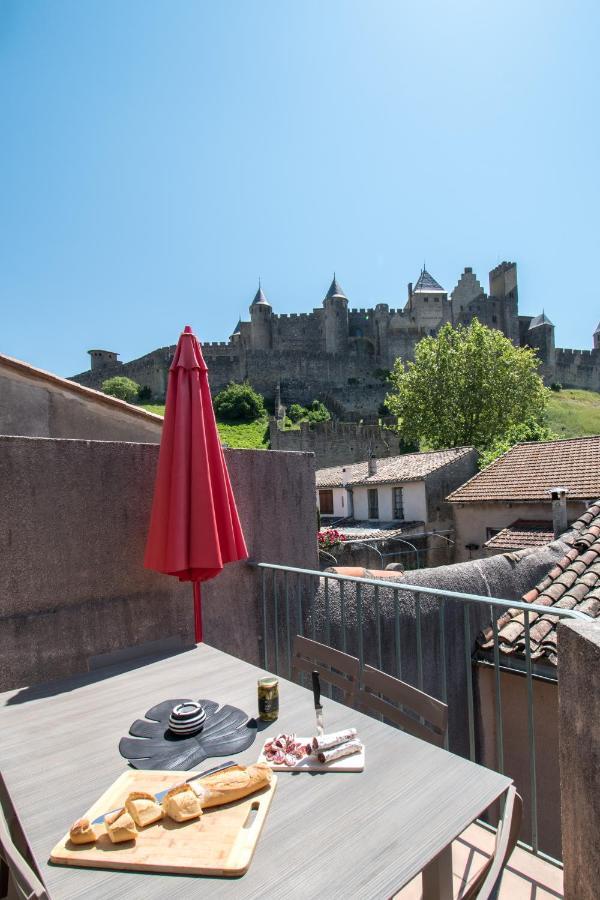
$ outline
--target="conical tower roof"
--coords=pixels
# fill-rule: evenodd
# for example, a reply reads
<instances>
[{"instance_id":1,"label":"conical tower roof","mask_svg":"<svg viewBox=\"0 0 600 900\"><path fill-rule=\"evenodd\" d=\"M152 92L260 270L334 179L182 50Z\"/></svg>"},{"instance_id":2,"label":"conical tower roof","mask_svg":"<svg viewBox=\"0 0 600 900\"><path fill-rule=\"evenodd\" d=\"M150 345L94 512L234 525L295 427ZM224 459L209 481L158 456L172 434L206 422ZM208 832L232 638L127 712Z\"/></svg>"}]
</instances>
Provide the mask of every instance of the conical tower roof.
<instances>
[{"instance_id":1,"label":"conical tower roof","mask_svg":"<svg viewBox=\"0 0 600 900\"><path fill-rule=\"evenodd\" d=\"M594 333L595 334L600 334L600 322L599 322L597 327Z\"/></svg>"},{"instance_id":2,"label":"conical tower roof","mask_svg":"<svg viewBox=\"0 0 600 900\"><path fill-rule=\"evenodd\" d=\"M261 284L259 279L258 289L256 294L252 302L251 306L260 305L264 305L271 306L265 295L262 289Z\"/></svg>"},{"instance_id":3,"label":"conical tower roof","mask_svg":"<svg viewBox=\"0 0 600 900\"><path fill-rule=\"evenodd\" d=\"M334 274L333 279L326 295L325 299L340 298L348 300L343 290L337 281L335 273Z\"/></svg>"},{"instance_id":4,"label":"conical tower roof","mask_svg":"<svg viewBox=\"0 0 600 900\"><path fill-rule=\"evenodd\" d=\"M413 293L421 292L426 293L442 292L445 293L445 289L429 274L424 266L420 274L419 278L414 286Z\"/></svg>"},{"instance_id":5,"label":"conical tower roof","mask_svg":"<svg viewBox=\"0 0 600 900\"><path fill-rule=\"evenodd\" d=\"M241 328L241 323L242 325L241 319L239 319L237 324L232 332L232 336L234 336L238 334L240 334Z\"/></svg>"},{"instance_id":6,"label":"conical tower roof","mask_svg":"<svg viewBox=\"0 0 600 900\"><path fill-rule=\"evenodd\" d=\"M548 325L554 327L553 323L549 319L543 311L542 314L537 316L533 318L530 324L529 329L530 330L543 325Z\"/></svg>"}]
</instances>

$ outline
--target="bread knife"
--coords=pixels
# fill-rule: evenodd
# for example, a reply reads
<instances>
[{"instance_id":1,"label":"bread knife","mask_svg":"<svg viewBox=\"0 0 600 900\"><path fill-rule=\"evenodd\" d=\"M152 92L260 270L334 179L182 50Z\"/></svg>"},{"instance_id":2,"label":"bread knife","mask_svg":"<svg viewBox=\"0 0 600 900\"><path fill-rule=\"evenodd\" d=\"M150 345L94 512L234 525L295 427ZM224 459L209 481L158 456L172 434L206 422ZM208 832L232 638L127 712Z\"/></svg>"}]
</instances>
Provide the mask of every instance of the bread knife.
<instances>
[{"instance_id":1,"label":"bread knife","mask_svg":"<svg viewBox=\"0 0 600 900\"><path fill-rule=\"evenodd\" d=\"M320 699L320 679L318 670L314 670L312 673L312 684L316 716L317 736L324 734L323 715L323 708Z\"/></svg>"},{"instance_id":2,"label":"bread knife","mask_svg":"<svg viewBox=\"0 0 600 900\"><path fill-rule=\"evenodd\" d=\"M161 802L164 797L170 790L183 784L187 784L197 779L205 777L238 765L235 761L231 760L197 774L186 780L161 791L154 795L156 801ZM108 811L95 818L91 824L95 825L103 822L106 817L123 808L121 806L113 810Z\"/></svg>"}]
</instances>

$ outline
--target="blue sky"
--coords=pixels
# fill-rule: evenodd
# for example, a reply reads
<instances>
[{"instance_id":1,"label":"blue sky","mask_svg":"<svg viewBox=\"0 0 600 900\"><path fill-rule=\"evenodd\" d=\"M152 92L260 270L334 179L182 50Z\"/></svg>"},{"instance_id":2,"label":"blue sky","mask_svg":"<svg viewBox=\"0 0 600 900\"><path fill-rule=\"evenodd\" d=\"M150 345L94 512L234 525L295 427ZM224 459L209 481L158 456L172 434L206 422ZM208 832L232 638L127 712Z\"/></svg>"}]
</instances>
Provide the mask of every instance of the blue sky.
<instances>
[{"instance_id":1,"label":"blue sky","mask_svg":"<svg viewBox=\"0 0 600 900\"><path fill-rule=\"evenodd\" d=\"M87 348L115 349L124 361L174 341L188 322L203 340L226 340L240 314L245 317L259 277L276 312L307 311L320 304L335 270L352 306L364 307L381 301L400 306L422 263L450 291L464 266L472 266L487 289L487 271L504 258L518 261L521 313L537 314L543 307L555 324L558 346L587 347L600 316L599 55L600 4L594 2L371 0L220 0L1 0L0 11L0 351L67 376L88 368Z\"/></svg>"}]
</instances>

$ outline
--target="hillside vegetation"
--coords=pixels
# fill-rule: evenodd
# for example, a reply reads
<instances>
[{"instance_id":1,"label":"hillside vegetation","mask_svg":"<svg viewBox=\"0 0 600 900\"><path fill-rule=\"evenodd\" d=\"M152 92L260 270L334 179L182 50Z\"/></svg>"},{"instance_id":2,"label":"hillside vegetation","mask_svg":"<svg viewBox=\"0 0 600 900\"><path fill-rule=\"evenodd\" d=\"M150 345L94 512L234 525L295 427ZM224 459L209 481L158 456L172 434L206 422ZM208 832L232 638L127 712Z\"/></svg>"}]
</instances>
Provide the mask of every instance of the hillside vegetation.
<instances>
[{"instance_id":1,"label":"hillside vegetation","mask_svg":"<svg viewBox=\"0 0 600 900\"><path fill-rule=\"evenodd\" d=\"M267 417L246 423L216 422L223 445L237 449L266 449L268 442L268 420ZM144 404L144 408L151 412L164 416L165 405Z\"/></svg>"},{"instance_id":2,"label":"hillside vegetation","mask_svg":"<svg viewBox=\"0 0 600 900\"><path fill-rule=\"evenodd\" d=\"M548 409L548 423L550 428L560 438L569 438L596 434L600 434L600 393L584 390L564 389L560 392L552 393ZM266 418L252 422L237 424L217 422L222 441L230 447L235 448L266 449L268 438L268 423ZM144 405L145 409L164 416L164 405Z\"/></svg>"},{"instance_id":3,"label":"hillside vegetation","mask_svg":"<svg viewBox=\"0 0 600 900\"><path fill-rule=\"evenodd\" d=\"M552 393L548 408L548 423L551 430L555 432L559 438L568 438L600 434L600 393L585 390L571 389L564 389L557 393Z\"/></svg>"}]
</instances>

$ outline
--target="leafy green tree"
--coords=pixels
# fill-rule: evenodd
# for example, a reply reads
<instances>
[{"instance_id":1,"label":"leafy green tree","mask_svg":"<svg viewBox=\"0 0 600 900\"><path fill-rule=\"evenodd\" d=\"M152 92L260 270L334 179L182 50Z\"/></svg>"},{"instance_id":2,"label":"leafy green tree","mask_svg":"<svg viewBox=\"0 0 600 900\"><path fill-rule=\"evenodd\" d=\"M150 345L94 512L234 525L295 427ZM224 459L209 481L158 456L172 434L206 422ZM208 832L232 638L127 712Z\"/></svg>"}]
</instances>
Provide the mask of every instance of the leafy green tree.
<instances>
[{"instance_id":1,"label":"leafy green tree","mask_svg":"<svg viewBox=\"0 0 600 900\"><path fill-rule=\"evenodd\" d=\"M522 423L513 425L508 428L504 436L494 442L489 449L482 452L479 458L479 468L483 469L497 458L512 448L515 444L525 442L554 440L558 436L542 421L531 418Z\"/></svg>"},{"instance_id":2,"label":"leafy green tree","mask_svg":"<svg viewBox=\"0 0 600 900\"><path fill-rule=\"evenodd\" d=\"M307 415L307 409L298 403L294 403L290 405L287 411L287 415L290 420L294 423L298 422Z\"/></svg>"},{"instance_id":3,"label":"leafy green tree","mask_svg":"<svg viewBox=\"0 0 600 900\"><path fill-rule=\"evenodd\" d=\"M390 411L401 419L401 429L404 439L422 442L432 449L470 445L484 451L503 437L511 426L521 424L532 418L540 421L547 403L548 393L538 373L539 361L534 350L526 347L518 348L499 331L490 329L474 319L468 327L444 325L435 337L426 337L416 345L414 362L404 364L401 359L396 360L390 379L394 389L385 400Z\"/></svg>"},{"instance_id":4,"label":"leafy green tree","mask_svg":"<svg viewBox=\"0 0 600 900\"><path fill-rule=\"evenodd\" d=\"M319 422L326 421L331 419L331 414L325 405L321 402L315 399L312 403L306 414L306 417L309 422Z\"/></svg>"},{"instance_id":5,"label":"leafy green tree","mask_svg":"<svg viewBox=\"0 0 600 900\"><path fill-rule=\"evenodd\" d=\"M138 394L140 387L134 380L124 376L114 376L102 382L101 389L104 393L125 401L131 403L138 399Z\"/></svg>"},{"instance_id":6,"label":"leafy green tree","mask_svg":"<svg viewBox=\"0 0 600 900\"><path fill-rule=\"evenodd\" d=\"M247 422L262 418L265 414L264 398L258 393L246 382L241 384L232 382L214 397L213 404L216 416L223 421L230 421Z\"/></svg>"}]
</instances>

